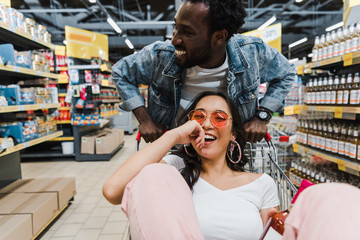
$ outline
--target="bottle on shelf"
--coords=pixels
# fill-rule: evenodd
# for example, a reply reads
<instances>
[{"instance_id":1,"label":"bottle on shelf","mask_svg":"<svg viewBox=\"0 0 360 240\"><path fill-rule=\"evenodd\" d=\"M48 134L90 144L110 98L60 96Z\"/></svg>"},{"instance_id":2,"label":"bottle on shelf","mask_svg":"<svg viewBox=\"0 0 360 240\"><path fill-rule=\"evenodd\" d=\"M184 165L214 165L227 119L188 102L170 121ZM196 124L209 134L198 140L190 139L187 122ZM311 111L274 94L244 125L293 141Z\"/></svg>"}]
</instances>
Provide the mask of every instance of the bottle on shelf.
<instances>
[{"instance_id":1,"label":"bottle on shelf","mask_svg":"<svg viewBox=\"0 0 360 240\"><path fill-rule=\"evenodd\" d=\"M348 105L350 101L350 92L352 88L353 79L352 74L353 73L349 73L347 76L346 83L344 86L343 95L343 103L341 104L345 105Z\"/></svg>"},{"instance_id":2,"label":"bottle on shelf","mask_svg":"<svg viewBox=\"0 0 360 240\"><path fill-rule=\"evenodd\" d=\"M307 96L308 101L307 101L310 105L314 103L313 100L313 93L314 89L313 84L313 79L310 79L309 82L308 97Z\"/></svg>"},{"instance_id":3,"label":"bottle on shelf","mask_svg":"<svg viewBox=\"0 0 360 240\"><path fill-rule=\"evenodd\" d=\"M332 136L331 145L331 152L336 154L338 153L338 149L340 136L339 137L340 129L340 125L336 122L334 122L333 127L333 131L334 131Z\"/></svg>"},{"instance_id":4,"label":"bottle on shelf","mask_svg":"<svg viewBox=\"0 0 360 240\"><path fill-rule=\"evenodd\" d=\"M322 105L323 103L323 80L321 76L318 80L318 85L317 87L318 91L316 93L316 104L318 105Z\"/></svg>"},{"instance_id":5,"label":"bottle on shelf","mask_svg":"<svg viewBox=\"0 0 360 240\"><path fill-rule=\"evenodd\" d=\"M285 209L287 210L277 212L270 218L268 222L264 228L262 235L260 236L260 240L272 239L275 240L281 239L285 229L285 220L289 213L289 209ZM298 190L291 203L294 204L297 198L302 191L306 188L312 185L314 185L306 179L302 181L300 186Z\"/></svg>"},{"instance_id":6,"label":"bottle on shelf","mask_svg":"<svg viewBox=\"0 0 360 240\"><path fill-rule=\"evenodd\" d=\"M357 157L356 158L359 163L360 159L360 137L358 137L357 148ZM360 183L359 186L360 188Z\"/></svg>"},{"instance_id":7,"label":"bottle on shelf","mask_svg":"<svg viewBox=\"0 0 360 240\"><path fill-rule=\"evenodd\" d=\"M339 56L343 56L345 52L346 45L346 41L348 38L349 29L346 27L342 29L342 33L340 38L339 55Z\"/></svg>"},{"instance_id":8,"label":"bottle on shelf","mask_svg":"<svg viewBox=\"0 0 360 240\"><path fill-rule=\"evenodd\" d=\"M354 76L353 82L350 89L350 105L359 105L360 103L360 85L359 72L356 72ZM360 25L359 22L358 25Z\"/></svg>"},{"instance_id":9,"label":"bottle on shelf","mask_svg":"<svg viewBox=\"0 0 360 240\"><path fill-rule=\"evenodd\" d=\"M332 124L329 120L326 124L327 124L327 131L325 137L324 135L325 139L325 149L327 152L331 152L331 149L333 137L333 131Z\"/></svg>"},{"instance_id":10,"label":"bottle on shelf","mask_svg":"<svg viewBox=\"0 0 360 240\"><path fill-rule=\"evenodd\" d=\"M329 78L325 77L323 79L323 95L322 97L324 106L325 105L329 105L330 103L330 92L329 88L328 79Z\"/></svg>"},{"instance_id":11,"label":"bottle on shelf","mask_svg":"<svg viewBox=\"0 0 360 240\"><path fill-rule=\"evenodd\" d=\"M313 81L313 85L312 98L312 104L317 104L318 98L317 100L318 88L318 81L316 77Z\"/></svg>"},{"instance_id":12,"label":"bottle on shelf","mask_svg":"<svg viewBox=\"0 0 360 240\"><path fill-rule=\"evenodd\" d=\"M347 123L343 123L341 127L341 133L340 137L338 141L338 154L342 156L345 156L345 146L347 135L348 128L346 124Z\"/></svg>"},{"instance_id":13,"label":"bottle on shelf","mask_svg":"<svg viewBox=\"0 0 360 240\"><path fill-rule=\"evenodd\" d=\"M340 28L334 33L336 34L332 34L333 42L334 42L333 57L339 56L341 38L342 36L342 28Z\"/></svg>"},{"instance_id":14,"label":"bottle on shelf","mask_svg":"<svg viewBox=\"0 0 360 240\"><path fill-rule=\"evenodd\" d=\"M344 74L342 74L341 78L339 86L338 84L337 96L337 100L336 104L338 105L342 105L343 103L343 96L345 95L343 95L345 87L346 81L346 75Z\"/></svg>"},{"instance_id":15,"label":"bottle on shelf","mask_svg":"<svg viewBox=\"0 0 360 240\"><path fill-rule=\"evenodd\" d=\"M355 26L356 25L352 24L348 27L348 34L346 39L345 48L345 54L348 53L350 53L352 48L352 40L355 35Z\"/></svg>"},{"instance_id":16,"label":"bottle on shelf","mask_svg":"<svg viewBox=\"0 0 360 240\"><path fill-rule=\"evenodd\" d=\"M353 131L353 133L349 140L348 145L348 158L355 161L357 156L357 150L359 138L358 126L354 126Z\"/></svg>"},{"instance_id":17,"label":"bottle on shelf","mask_svg":"<svg viewBox=\"0 0 360 240\"><path fill-rule=\"evenodd\" d=\"M312 51L312 62L318 61L319 60L318 57L318 52L320 41L320 40L319 36L316 36L315 39L314 45Z\"/></svg>"},{"instance_id":18,"label":"bottle on shelf","mask_svg":"<svg viewBox=\"0 0 360 240\"><path fill-rule=\"evenodd\" d=\"M345 154L344 154L346 158L349 158L349 148L351 141L352 143L353 133L353 126L351 123L348 128L347 135L345 141L344 150L345 148Z\"/></svg>"},{"instance_id":19,"label":"bottle on shelf","mask_svg":"<svg viewBox=\"0 0 360 240\"><path fill-rule=\"evenodd\" d=\"M323 137L323 125L321 121L318 121L317 128L318 132L317 137L317 148L321 150L325 149L325 139Z\"/></svg>"},{"instance_id":20,"label":"bottle on shelf","mask_svg":"<svg viewBox=\"0 0 360 240\"><path fill-rule=\"evenodd\" d=\"M329 104L331 105L335 105L336 103L336 91L333 79L333 76L329 76L328 81L328 87L330 96L329 97Z\"/></svg>"},{"instance_id":21,"label":"bottle on shelf","mask_svg":"<svg viewBox=\"0 0 360 240\"><path fill-rule=\"evenodd\" d=\"M356 26L356 35L358 39L357 38L357 43L355 44L354 42L354 45L356 45L356 48L354 48L354 51L360 51L360 21L359 21ZM356 41L356 39L354 40L352 41Z\"/></svg>"},{"instance_id":22,"label":"bottle on shelf","mask_svg":"<svg viewBox=\"0 0 360 240\"><path fill-rule=\"evenodd\" d=\"M326 39L325 34L322 34L320 38L320 42L318 50L318 60L323 60L324 58L324 53L325 43Z\"/></svg>"},{"instance_id":23,"label":"bottle on shelf","mask_svg":"<svg viewBox=\"0 0 360 240\"><path fill-rule=\"evenodd\" d=\"M353 52L357 51L357 47L359 42L360 30L360 22L357 22L354 28L354 32L353 37L351 43L351 52Z\"/></svg>"},{"instance_id":24,"label":"bottle on shelf","mask_svg":"<svg viewBox=\"0 0 360 240\"><path fill-rule=\"evenodd\" d=\"M339 104L338 103L338 93L340 82L339 76L337 74L334 78L333 92L334 90L336 94L335 97L336 98L331 100L333 102L335 100L335 105ZM341 95L341 100L342 98L342 93Z\"/></svg>"}]
</instances>

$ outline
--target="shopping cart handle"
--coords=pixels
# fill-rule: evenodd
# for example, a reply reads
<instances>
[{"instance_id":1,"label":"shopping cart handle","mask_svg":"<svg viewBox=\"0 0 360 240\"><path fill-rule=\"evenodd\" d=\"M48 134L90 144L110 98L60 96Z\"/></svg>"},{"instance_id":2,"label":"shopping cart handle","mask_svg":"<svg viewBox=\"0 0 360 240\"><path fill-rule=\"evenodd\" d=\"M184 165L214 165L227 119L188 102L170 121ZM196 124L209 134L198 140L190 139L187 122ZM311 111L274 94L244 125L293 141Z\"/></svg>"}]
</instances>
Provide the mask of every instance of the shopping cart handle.
<instances>
[{"instance_id":1,"label":"shopping cart handle","mask_svg":"<svg viewBox=\"0 0 360 240\"><path fill-rule=\"evenodd\" d=\"M140 142L141 136L140 131L138 131L136 139L136 141Z\"/></svg>"},{"instance_id":2,"label":"shopping cart handle","mask_svg":"<svg viewBox=\"0 0 360 240\"><path fill-rule=\"evenodd\" d=\"M267 132L264 138L266 142L269 142L272 138L268 132Z\"/></svg>"}]
</instances>

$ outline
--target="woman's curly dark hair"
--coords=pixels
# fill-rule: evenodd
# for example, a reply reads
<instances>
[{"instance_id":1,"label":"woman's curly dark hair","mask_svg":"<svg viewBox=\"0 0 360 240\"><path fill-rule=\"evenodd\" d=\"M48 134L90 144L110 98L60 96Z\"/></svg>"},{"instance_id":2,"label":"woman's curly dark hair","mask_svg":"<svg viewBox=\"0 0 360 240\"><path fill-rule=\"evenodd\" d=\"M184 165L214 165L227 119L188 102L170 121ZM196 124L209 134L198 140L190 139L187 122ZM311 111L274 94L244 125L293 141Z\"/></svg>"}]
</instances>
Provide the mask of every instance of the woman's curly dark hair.
<instances>
[{"instance_id":1,"label":"woman's curly dark hair","mask_svg":"<svg viewBox=\"0 0 360 240\"><path fill-rule=\"evenodd\" d=\"M183 0L186 2L193 2L191 3L201 2L207 4L209 7L209 12L207 18L209 19L210 35L216 31L225 29L228 31L228 35L227 40L234 35L233 34L237 33L242 26L245 22L244 20L247 15L244 5L243 0Z\"/></svg>"},{"instance_id":2,"label":"woman's curly dark hair","mask_svg":"<svg viewBox=\"0 0 360 240\"><path fill-rule=\"evenodd\" d=\"M231 113L232 119L232 131L236 136L236 140L239 144L241 148L241 160L236 164L232 163L226 155L226 161L227 165L231 170L236 171L244 171L244 166L247 164L248 160L244 153L244 150L246 142L245 134L244 125L236 107L233 101L227 96L223 93L219 92L208 91L204 91L198 95L187 109L181 116L178 121L177 126L181 125L188 121L187 116L190 111L193 110L201 99L207 96L219 96L223 98L228 104ZM199 178L200 174L203 170L201 160L194 148L190 144L187 148L189 155L185 152L184 146L180 147L174 154L179 156L184 159L185 167L180 171L185 180L191 189ZM235 159L237 159L239 152L235 151L233 154Z\"/></svg>"}]
</instances>

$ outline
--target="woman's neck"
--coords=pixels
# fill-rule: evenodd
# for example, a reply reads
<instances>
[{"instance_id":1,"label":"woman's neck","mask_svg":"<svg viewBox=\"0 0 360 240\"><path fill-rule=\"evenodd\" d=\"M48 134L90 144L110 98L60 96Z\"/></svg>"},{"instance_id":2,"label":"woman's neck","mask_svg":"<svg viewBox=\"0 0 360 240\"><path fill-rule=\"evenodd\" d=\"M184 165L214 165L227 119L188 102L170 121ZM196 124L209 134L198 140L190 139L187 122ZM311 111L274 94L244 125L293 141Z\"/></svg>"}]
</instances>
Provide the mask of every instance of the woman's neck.
<instances>
[{"instance_id":1,"label":"woman's neck","mask_svg":"<svg viewBox=\"0 0 360 240\"><path fill-rule=\"evenodd\" d=\"M224 173L232 172L232 171L227 165L225 157L222 158L218 160L216 160L202 159L203 170L202 175L211 176L217 176L224 175Z\"/></svg>"}]
</instances>

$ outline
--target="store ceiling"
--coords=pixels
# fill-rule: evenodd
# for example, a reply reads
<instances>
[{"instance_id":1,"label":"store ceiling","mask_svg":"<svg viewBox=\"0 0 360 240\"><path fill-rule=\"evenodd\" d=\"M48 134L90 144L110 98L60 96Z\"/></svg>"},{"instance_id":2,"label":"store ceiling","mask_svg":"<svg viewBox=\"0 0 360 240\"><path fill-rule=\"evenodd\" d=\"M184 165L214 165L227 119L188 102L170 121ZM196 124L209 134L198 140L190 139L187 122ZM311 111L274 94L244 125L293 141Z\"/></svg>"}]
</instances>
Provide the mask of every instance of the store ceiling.
<instances>
[{"instance_id":1,"label":"store ceiling","mask_svg":"<svg viewBox=\"0 0 360 240\"><path fill-rule=\"evenodd\" d=\"M11 0L12 6L21 11L27 16L35 19L37 23L45 25L51 34L54 44L62 44L64 37L64 26L68 25L109 35L109 46L110 60L115 61L133 52L126 46L124 37L116 33L106 21L106 11L115 20L137 49L157 40L164 40L167 34L171 35L173 18L175 14L175 10L182 0L99 0L104 9L97 4L93 4L86 0ZM342 20L342 0L304 0L298 4L295 0L246 0L248 16L243 27L244 32L256 29L274 15L278 18L275 23L282 23L282 53L292 58L306 56L311 50L315 36L325 32L325 28ZM306 43L291 49L291 57L288 50L289 44L305 37L310 38Z\"/></svg>"}]
</instances>

